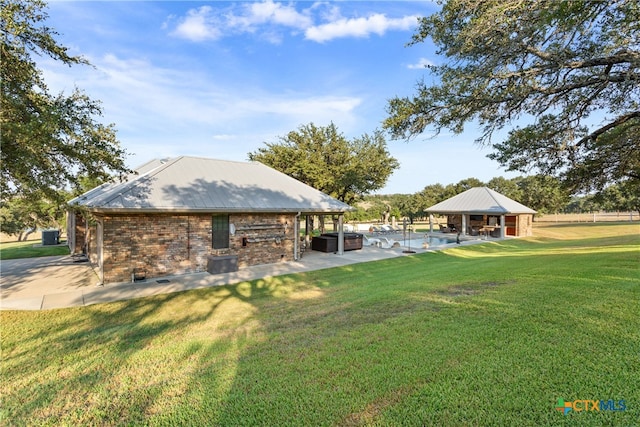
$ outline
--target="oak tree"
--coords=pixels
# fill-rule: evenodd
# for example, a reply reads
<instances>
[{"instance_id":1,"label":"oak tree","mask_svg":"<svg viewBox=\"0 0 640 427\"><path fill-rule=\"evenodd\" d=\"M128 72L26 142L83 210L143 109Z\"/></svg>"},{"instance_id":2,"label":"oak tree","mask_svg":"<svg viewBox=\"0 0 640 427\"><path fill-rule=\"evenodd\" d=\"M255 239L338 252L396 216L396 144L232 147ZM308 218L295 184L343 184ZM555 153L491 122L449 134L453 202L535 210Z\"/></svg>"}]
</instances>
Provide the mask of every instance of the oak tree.
<instances>
[{"instance_id":1,"label":"oak tree","mask_svg":"<svg viewBox=\"0 0 640 427\"><path fill-rule=\"evenodd\" d=\"M2 36L0 47L0 65L1 103L0 107L1 153L0 195L3 200L16 196L24 200L38 201L45 199L52 202L63 203L64 190L71 190L79 185L79 177L83 176L104 181L115 173L128 172L123 160L126 154L117 141L114 126L101 123L99 119L102 114L100 103L94 100L77 88L70 94L52 94L44 80L42 71L38 68L35 57L47 56L68 65L88 65L88 61L82 57L69 54L68 49L56 42L54 37L59 34L44 24L48 16L45 10L46 4L39 0L0 0L0 29Z\"/></svg>"},{"instance_id":2,"label":"oak tree","mask_svg":"<svg viewBox=\"0 0 640 427\"><path fill-rule=\"evenodd\" d=\"M398 161L389 154L382 131L376 131L371 135L366 134L349 141L333 123L325 127L319 127L311 123L290 132L285 136L280 137L278 143L267 143L256 151L248 154L249 160L261 162L341 201L351 204L362 196L384 187L389 177L399 166Z\"/></svg>"},{"instance_id":3,"label":"oak tree","mask_svg":"<svg viewBox=\"0 0 640 427\"><path fill-rule=\"evenodd\" d=\"M390 100L384 126L394 138L411 138L428 131L436 134L445 129L462 134L465 124L477 123L482 131L477 141L496 149L489 156L510 170L551 174L559 177L574 190L601 189L614 182L626 182L637 187L640 183L640 18L640 3L636 0L588 1L579 0L447 0L438 13L422 19L410 45L417 45L431 39L445 59L442 64L428 66L431 79L419 82L414 97L397 97ZM505 140L495 142L501 129L509 130Z\"/></svg>"}]
</instances>

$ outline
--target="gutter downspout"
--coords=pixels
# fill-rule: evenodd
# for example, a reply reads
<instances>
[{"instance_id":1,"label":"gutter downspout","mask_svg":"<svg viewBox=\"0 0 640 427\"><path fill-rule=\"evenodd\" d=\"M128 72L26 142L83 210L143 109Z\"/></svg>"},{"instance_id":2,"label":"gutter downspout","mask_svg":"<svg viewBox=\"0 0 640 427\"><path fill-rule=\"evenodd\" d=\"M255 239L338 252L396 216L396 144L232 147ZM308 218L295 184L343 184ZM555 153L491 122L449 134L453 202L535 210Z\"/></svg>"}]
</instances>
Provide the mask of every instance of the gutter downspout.
<instances>
[{"instance_id":1,"label":"gutter downspout","mask_svg":"<svg viewBox=\"0 0 640 427\"><path fill-rule=\"evenodd\" d=\"M299 220L301 213L302 212L298 212L295 217L294 222L294 261L298 261L300 259L299 254Z\"/></svg>"}]
</instances>

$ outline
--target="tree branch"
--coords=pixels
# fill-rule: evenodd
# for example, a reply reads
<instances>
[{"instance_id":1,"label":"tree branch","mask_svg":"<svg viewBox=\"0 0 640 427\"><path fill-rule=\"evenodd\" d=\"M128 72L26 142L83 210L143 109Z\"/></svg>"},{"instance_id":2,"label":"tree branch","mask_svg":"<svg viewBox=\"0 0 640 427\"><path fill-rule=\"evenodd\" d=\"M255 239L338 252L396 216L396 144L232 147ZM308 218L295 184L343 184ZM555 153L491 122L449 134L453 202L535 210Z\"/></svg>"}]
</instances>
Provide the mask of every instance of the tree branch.
<instances>
[{"instance_id":1,"label":"tree branch","mask_svg":"<svg viewBox=\"0 0 640 427\"><path fill-rule=\"evenodd\" d=\"M640 111L636 111L619 117L615 120L600 128L581 139L576 143L576 146L580 146L588 142L597 139L601 135L614 128L631 120L635 118L640 118Z\"/></svg>"}]
</instances>

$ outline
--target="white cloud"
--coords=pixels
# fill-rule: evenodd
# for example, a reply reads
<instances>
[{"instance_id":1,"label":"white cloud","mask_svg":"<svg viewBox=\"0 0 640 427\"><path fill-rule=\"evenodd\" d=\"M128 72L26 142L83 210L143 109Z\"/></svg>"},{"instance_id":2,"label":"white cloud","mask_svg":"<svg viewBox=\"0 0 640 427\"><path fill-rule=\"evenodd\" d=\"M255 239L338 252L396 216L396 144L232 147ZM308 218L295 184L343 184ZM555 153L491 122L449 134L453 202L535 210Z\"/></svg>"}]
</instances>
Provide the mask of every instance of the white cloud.
<instances>
[{"instance_id":1,"label":"white cloud","mask_svg":"<svg viewBox=\"0 0 640 427\"><path fill-rule=\"evenodd\" d=\"M256 144L283 134L303 124L312 122L324 125L333 120L337 125L348 125L356 121L357 109L362 103L361 98L336 94L321 95L293 92L281 93L248 86L243 82L233 86L217 84L215 77L188 69L174 69L159 67L144 59L124 59L111 53L100 58L89 58L96 69L77 69L78 73L51 61L46 62L45 76L53 92L62 91L69 92L77 82L93 98L103 100L104 121L117 123L119 136L125 140L128 148L141 154L148 151L150 143L169 151L206 150L208 145L231 143L229 150L238 150L239 145L247 144L246 152L253 150Z\"/></svg>"},{"instance_id":2,"label":"white cloud","mask_svg":"<svg viewBox=\"0 0 640 427\"><path fill-rule=\"evenodd\" d=\"M389 18L382 14L374 14L364 18L353 18L349 19L341 18L335 21L308 28L305 33L305 38L318 42L325 42L336 38L349 37L367 37L373 33L381 35L391 30L409 30L414 28L417 24L417 16L408 16L400 18Z\"/></svg>"},{"instance_id":3,"label":"white cloud","mask_svg":"<svg viewBox=\"0 0 640 427\"><path fill-rule=\"evenodd\" d=\"M270 0L260 3L252 3L248 8L247 18L254 24L271 23L293 28L297 28L302 29L306 28L312 24L311 18L306 14L297 12L293 6L286 6L281 3L275 3Z\"/></svg>"},{"instance_id":4,"label":"white cloud","mask_svg":"<svg viewBox=\"0 0 640 427\"><path fill-rule=\"evenodd\" d=\"M337 38L352 37L367 37L371 34L384 35L387 31L398 30L413 30L417 24L417 15L406 16L398 18L390 18L381 13L372 14L367 17L345 18L341 15L339 6L318 2L300 12L291 4L267 0L260 2L243 3L241 8L214 9L210 6L205 6L195 9L190 9L184 17L180 19L172 35L196 42L218 39L226 35L247 33L258 34L270 43L279 43L282 39L280 32L287 30L304 32L305 39L321 43ZM323 23L315 26L313 16L314 12Z\"/></svg>"},{"instance_id":5,"label":"white cloud","mask_svg":"<svg viewBox=\"0 0 640 427\"><path fill-rule=\"evenodd\" d=\"M239 10L229 9L214 9L210 6L205 6L195 9L190 9L185 17L179 20L175 30L172 35L189 40L198 42L208 40L214 40L230 34L255 33L260 31L261 35L266 34L266 41L277 43L281 40L281 36L275 34L273 28L288 28L298 30L303 30L313 24L312 19L304 10L301 14L292 6L274 2L270 0L261 2L253 2L246 4Z\"/></svg>"},{"instance_id":6,"label":"white cloud","mask_svg":"<svg viewBox=\"0 0 640 427\"><path fill-rule=\"evenodd\" d=\"M408 65L407 68L412 69L423 69L427 67L428 66L432 66L436 64L426 58L420 58L417 63Z\"/></svg>"},{"instance_id":7,"label":"white cloud","mask_svg":"<svg viewBox=\"0 0 640 427\"><path fill-rule=\"evenodd\" d=\"M179 37L194 41L214 40L220 38L222 33L218 28L212 13L212 8L208 6L203 6L197 9L192 9L187 12L187 16L178 24L173 34Z\"/></svg>"}]
</instances>

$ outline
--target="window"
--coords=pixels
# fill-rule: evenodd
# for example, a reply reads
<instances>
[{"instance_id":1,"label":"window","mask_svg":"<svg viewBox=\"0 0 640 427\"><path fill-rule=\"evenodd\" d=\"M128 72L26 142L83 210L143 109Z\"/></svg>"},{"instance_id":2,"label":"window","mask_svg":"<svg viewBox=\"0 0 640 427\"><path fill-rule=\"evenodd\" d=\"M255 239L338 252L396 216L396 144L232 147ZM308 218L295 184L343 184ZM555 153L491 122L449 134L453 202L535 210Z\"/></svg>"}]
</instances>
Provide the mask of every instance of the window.
<instances>
[{"instance_id":1,"label":"window","mask_svg":"<svg viewBox=\"0 0 640 427\"><path fill-rule=\"evenodd\" d=\"M213 249L224 249L229 248L229 215L214 215L212 218L212 245Z\"/></svg>"},{"instance_id":2,"label":"window","mask_svg":"<svg viewBox=\"0 0 640 427\"><path fill-rule=\"evenodd\" d=\"M473 221L483 221L484 218L483 215L470 215L470 220Z\"/></svg>"}]
</instances>

